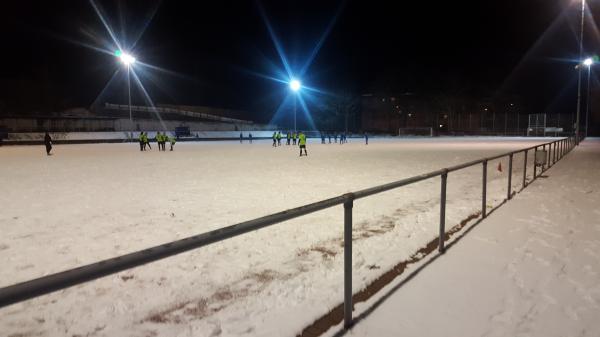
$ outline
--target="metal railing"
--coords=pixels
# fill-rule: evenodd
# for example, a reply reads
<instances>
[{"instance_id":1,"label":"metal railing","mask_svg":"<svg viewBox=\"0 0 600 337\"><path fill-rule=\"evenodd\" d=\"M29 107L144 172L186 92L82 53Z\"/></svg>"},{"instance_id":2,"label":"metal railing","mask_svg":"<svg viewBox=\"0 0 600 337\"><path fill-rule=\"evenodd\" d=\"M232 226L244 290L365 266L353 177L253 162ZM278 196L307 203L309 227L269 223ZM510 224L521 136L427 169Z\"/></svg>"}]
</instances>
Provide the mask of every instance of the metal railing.
<instances>
[{"instance_id":1,"label":"metal railing","mask_svg":"<svg viewBox=\"0 0 600 337\"><path fill-rule=\"evenodd\" d=\"M441 180L439 238L438 251L444 253L446 196L446 189L449 173L477 165L482 164L482 204L481 212L482 218L486 218L487 168L489 161L505 157L509 157L507 200L512 198L512 169L513 159L516 154L523 153L524 161L522 188L527 187L527 158L530 150L537 154L539 149L546 150L546 160L540 167L542 173L561 159L577 145L574 137L570 137L465 163L363 190L320 201L248 221L121 256L9 286L0 289L0 308L92 280L198 248L305 215L343 204L344 212L344 328L352 326L352 250L353 204L355 200L439 176ZM533 164L533 182L538 176L538 164Z\"/></svg>"}]
</instances>

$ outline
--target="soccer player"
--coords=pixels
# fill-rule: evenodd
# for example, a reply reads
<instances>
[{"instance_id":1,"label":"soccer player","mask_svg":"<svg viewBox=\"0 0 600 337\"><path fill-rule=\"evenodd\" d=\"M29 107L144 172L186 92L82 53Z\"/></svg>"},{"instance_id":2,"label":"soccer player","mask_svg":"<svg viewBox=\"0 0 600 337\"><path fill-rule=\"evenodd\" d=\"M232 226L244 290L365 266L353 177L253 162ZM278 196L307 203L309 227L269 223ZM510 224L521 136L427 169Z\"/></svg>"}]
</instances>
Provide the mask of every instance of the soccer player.
<instances>
[{"instance_id":1,"label":"soccer player","mask_svg":"<svg viewBox=\"0 0 600 337\"><path fill-rule=\"evenodd\" d=\"M155 138L157 143L158 150L161 151L162 136L160 132L161 131L158 131Z\"/></svg>"},{"instance_id":2,"label":"soccer player","mask_svg":"<svg viewBox=\"0 0 600 337\"><path fill-rule=\"evenodd\" d=\"M272 146L274 147L278 146L276 144L277 138L277 134L275 131L272 136L273 142Z\"/></svg>"},{"instance_id":3,"label":"soccer player","mask_svg":"<svg viewBox=\"0 0 600 337\"><path fill-rule=\"evenodd\" d=\"M140 151L144 151L145 150L144 141L144 132L142 131L139 136L138 139L139 139Z\"/></svg>"},{"instance_id":4,"label":"soccer player","mask_svg":"<svg viewBox=\"0 0 600 337\"><path fill-rule=\"evenodd\" d=\"M168 138L170 142L170 151L173 151L173 148L176 142L176 138L174 137L170 137Z\"/></svg>"},{"instance_id":5,"label":"soccer player","mask_svg":"<svg viewBox=\"0 0 600 337\"><path fill-rule=\"evenodd\" d=\"M307 156L306 143L306 138L305 134L301 131L298 136L298 142L300 150L300 156L302 156L302 149L304 149L305 156Z\"/></svg>"}]
</instances>

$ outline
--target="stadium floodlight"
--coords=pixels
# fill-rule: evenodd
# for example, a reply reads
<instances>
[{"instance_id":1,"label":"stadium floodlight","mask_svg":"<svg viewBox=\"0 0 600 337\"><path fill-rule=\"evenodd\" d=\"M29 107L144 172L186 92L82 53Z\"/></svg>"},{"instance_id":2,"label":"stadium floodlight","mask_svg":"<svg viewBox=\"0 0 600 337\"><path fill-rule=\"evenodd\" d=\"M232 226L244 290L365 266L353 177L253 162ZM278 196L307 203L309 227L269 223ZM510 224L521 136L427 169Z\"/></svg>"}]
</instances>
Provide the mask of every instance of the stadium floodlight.
<instances>
[{"instance_id":1,"label":"stadium floodlight","mask_svg":"<svg viewBox=\"0 0 600 337\"><path fill-rule=\"evenodd\" d=\"M117 56L122 63L127 66L133 65L136 61L136 58L130 54L128 53L122 52L121 50L117 50L116 52L115 50L115 56Z\"/></svg>"},{"instance_id":2,"label":"stadium floodlight","mask_svg":"<svg viewBox=\"0 0 600 337\"><path fill-rule=\"evenodd\" d=\"M300 90L302 86L300 81L296 79L292 79L290 82L290 87L292 91L297 92Z\"/></svg>"},{"instance_id":3,"label":"stadium floodlight","mask_svg":"<svg viewBox=\"0 0 600 337\"><path fill-rule=\"evenodd\" d=\"M130 134L130 141L133 137L133 127L132 112L131 99L130 76L131 66L136 62L136 58L131 55L120 50L116 50L114 54L127 68L127 72L128 94L128 103L130 119L130 125L131 129Z\"/></svg>"},{"instance_id":4,"label":"stadium floodlight","mask_svg":"<svg viewBox=\"0 0 600 337\"><path fill-rule=\"evenodd\" d=\"M592 58L588 58L584 60L583 63L585 65L589 67L594 63L594 60Z\"/></svg>"}]
</instances>

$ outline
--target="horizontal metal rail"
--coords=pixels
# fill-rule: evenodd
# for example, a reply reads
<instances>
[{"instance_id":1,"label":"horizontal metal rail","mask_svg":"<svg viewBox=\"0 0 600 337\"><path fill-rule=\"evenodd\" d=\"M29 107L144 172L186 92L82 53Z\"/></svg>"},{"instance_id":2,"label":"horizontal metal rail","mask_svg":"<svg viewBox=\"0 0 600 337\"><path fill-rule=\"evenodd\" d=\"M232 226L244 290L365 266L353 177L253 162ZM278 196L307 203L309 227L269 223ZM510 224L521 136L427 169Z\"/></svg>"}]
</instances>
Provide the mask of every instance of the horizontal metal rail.
<instances>
[{"instance_id":1,"label":"horizontal metal rail","mask_svg":"<svg viewBox=\"0 0 600 337\"><path fill-rule=\"evenodd\" d=\"M12 304L82 283L165 258L221 241L288 220L322 210L336 205L343 204L347 197L340 196L270 215L183 239L117 257L28 281L0 289L0 307Z\"/></svg>"},{"instance_id":2,"label":"horizontal metal rail","mask_svg":"<svg viewBox=\"0 0 600 337\"><path fill-rule=\"evenodd\" d=\"M441 176L440 223L439 246L440 253L444 252L446 197L446 186L449 173L480 164L483 168L482 191L482 217L486 217L486 201L487 167L488 161L508 156L510 160L509 169L512 175L512 157L516 154L524 152L523 189L527 186L526 182L527 166L527 154L530 149L536 151L540 147L557 145L560 150L557 156L557 160L561 159L576 146L574 140L570 137L562 139L461 164L435 171L324 200L215 230L106 260L9 286L0 289L0 308L6 306L109 275L195 249L295 218L343 204L344 210L344 327L349 327L352 323L352 253L352 212L354 200L397 188L435 177ZM508 188L508 200L511 194L511 180L509 175ZM537 165L533 164L533 177L536 178ZM547 165L546 170L551 166Z\"/></svg>"}]
</instances>

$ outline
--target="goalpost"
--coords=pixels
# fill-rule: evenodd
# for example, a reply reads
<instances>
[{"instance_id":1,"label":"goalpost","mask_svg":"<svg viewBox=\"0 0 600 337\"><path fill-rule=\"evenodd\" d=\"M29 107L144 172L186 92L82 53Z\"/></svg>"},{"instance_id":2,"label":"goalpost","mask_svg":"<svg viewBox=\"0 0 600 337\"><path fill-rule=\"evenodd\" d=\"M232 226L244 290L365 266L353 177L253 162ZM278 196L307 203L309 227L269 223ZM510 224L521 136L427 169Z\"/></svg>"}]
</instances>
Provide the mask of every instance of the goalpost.
<instances>
[{"instance_id":1,"label":"goalpost","mask_svg":"<svg viewBox=\"0 0 600 337\"><path fill-rule=\"evenodd\" d=\"M542 113L543 114L529 114L529 118L527 132L527 136L545 136L546 128L546 114Z\"/></svg>"},{"instance_id":2,"label":"goalpost","mask_svg":"<svg viewBox=\"0 0 600 337\"><path fill-rule=\"evenodd\" d=\"M564 131L562 127L560 127L560 115L557 115L559 120L553 120L552 115L548 119L546 114L529 114L529 123L527 131L527 136L545 136L549 135L553 136L557 136ZM557 125L555 126L549 126L548 123L551 125Z\"/></svg>"}]
</instances>

